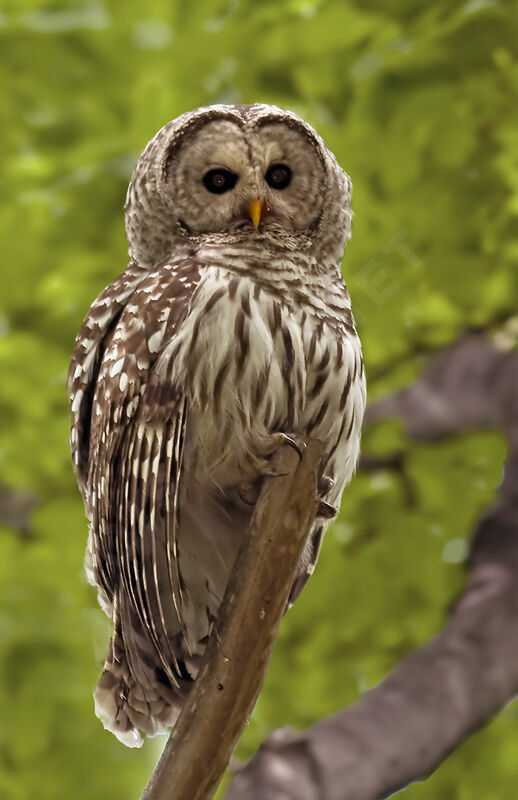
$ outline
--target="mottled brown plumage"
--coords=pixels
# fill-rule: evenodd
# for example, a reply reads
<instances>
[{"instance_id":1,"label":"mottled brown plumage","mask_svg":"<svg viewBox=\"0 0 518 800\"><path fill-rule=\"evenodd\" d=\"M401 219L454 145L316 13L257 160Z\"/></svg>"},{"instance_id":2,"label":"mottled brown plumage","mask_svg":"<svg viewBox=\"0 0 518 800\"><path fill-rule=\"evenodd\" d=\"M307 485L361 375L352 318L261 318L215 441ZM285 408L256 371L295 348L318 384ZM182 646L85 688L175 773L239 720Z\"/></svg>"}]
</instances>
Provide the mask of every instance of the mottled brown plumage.
<instances>
[{"instance_id":1,"label":"mottled brown plumage","mask_svg":"<svg viewBox=\"0 0 518 800\"><path fill-rule=\"evenodd\" d=\"M312 572L328 520L356 466L365 400L364 363L339 265L350 229L350 181L321 139L308 125L291 113L269 106L214 106L184 115L161 129L142 154L127 192L126 225L130 254L130 265L94 302L78 335L68 378L73 420L71 439L74 463L90 524L86 571L115 627L96 695L96 710L106 727L132 747L172 724L194 678L264 475L283 435L321 438L328 454L321 507L290 596L294 601Z\"/></svg>"}]
</instances>

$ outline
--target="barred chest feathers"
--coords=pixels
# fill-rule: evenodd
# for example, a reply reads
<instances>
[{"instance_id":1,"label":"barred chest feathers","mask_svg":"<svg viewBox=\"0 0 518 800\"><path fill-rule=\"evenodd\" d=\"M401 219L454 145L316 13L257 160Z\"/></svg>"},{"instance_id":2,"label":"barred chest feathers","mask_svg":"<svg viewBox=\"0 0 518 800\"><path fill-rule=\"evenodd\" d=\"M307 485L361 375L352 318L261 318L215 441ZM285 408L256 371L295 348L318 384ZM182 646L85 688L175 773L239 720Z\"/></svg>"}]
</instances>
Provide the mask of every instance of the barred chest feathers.
<instances>
[{"instance_id":1,"label":"barred chest feathers","mask_svg":"<svg viewBox=\"0 0 518 800\"><path fill-rule=\"evenodd\" d=\"M325 309L321 301L308 294L304 304L287 291L266 288L245 275L237 275L220 267L208 267L204 272L181 331L168 348L167 362L174 365L171 380L180 386L190 399L191 408L189 424L192 444L192 467L201 479L204 472L219 485L229 485L248 471L248 454L260 440L275 430L320 438L330 450L336 451L344 439L340 454L345 481L355 468L364 399L364 378L360 344L354 329L346 291L340 292L341 308L334 304L331 310Z\"/></svg>"}]
</instances>

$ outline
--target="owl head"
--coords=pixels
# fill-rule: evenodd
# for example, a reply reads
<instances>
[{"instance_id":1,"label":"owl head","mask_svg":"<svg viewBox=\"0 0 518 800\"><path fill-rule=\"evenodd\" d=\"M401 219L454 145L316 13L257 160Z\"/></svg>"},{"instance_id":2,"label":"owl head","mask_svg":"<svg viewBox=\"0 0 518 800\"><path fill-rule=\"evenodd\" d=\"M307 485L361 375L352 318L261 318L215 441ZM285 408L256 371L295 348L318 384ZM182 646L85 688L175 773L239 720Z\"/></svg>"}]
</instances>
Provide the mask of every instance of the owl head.
<instances>
[{"instance_id":1,"label":"owl head","mask_svg":"<svg viewBox=\"0 0 518 800\"><path fill-rule=\"evenodd\" d=\"M219 105L203 108L184 114L163 127L149 143L140 158L129 186L125 209L130 256L143 266L151 268L174 253L192 254L206 243L229 242L236 246L254 244L270 250L311 250L320 263L339 264L350 232L350 180L320 136L306 123L293 113L273 106L256 104L248 106Z\"/></svg>"}]
</instances>

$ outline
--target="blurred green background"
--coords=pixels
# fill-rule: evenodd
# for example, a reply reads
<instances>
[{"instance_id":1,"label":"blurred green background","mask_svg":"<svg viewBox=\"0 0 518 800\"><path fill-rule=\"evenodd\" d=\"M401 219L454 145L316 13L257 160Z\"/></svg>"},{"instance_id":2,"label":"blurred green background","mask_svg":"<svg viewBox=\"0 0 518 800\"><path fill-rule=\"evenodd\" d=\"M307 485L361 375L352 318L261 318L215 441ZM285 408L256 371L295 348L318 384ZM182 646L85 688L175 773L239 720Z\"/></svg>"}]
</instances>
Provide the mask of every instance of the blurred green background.
<instances>
[{"instance_id":1,"label":"blurred green background","mask_svg":"<svg viewBox=\"0 0 518 800\"><path fill-rule=\"evenodd\" d=\"M184 0L49 2L2 0L0 15L0 238L3 258L0 321L0 797L4 800L74 798L78 800L132 800L139 796L165 740L150 740L140 752L126 750L95 720L91 693L105 654L109 628L82 573L87 528L69 457L65 379L74 337L92 299L126 264L122 212L126 186L140 150L160 126L183 111L214 102L271 102L297 111L320 131L352 177L355 218L344 266L364 346L371 399L407 383L419 372L430 351L452 340L468 325L496 328L516 313L518 290L518 16L516 3L503 0L365 0ZM397 426L388 424L366 435L364 449L371 454L404 450L405 473L359 474L345 496L340 517L328 533L317 572L283 626L263 693L237 753L246 758L274 727L286 724L302 727L350 702L382 678L403 655L435 633L462 584L470 528L499 483L506 444L496 433L479 434L433 446L417 446L404 441ZM405 789L407 800L446 798L497 800L516 796L518 781L518 707L514 705L452 755L427 782Z\"/></svg>"}]
</instances>

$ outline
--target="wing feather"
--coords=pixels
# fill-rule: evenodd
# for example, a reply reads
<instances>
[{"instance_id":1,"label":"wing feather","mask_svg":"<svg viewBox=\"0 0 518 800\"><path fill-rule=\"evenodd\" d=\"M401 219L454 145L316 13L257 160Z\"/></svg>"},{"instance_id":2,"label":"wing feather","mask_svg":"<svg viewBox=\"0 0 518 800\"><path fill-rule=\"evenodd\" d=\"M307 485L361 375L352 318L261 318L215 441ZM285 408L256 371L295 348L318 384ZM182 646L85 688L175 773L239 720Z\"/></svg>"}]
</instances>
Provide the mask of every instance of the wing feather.
<instances>
[{"instance_id":1,"label":"wing feather","mask_svg":"<svg viewBox=\"0 0 518 800\"><path fill-rule=\"evenodd\" d=\"M183 605L182 584L180 575L177 542L177 533L179 521L179 499L180 477L183 460L185 434L187 419L187 404L184 398L182 414L174 428L169 424L169 434L166 447L166 473L168 477L167 485L174 487L173 493L166 492L166 544L168 571L170 578L173 601L181 624L184 641L189 651L189 646L183 616L180 611ZM178 480L172 481L171 476L173 468ZM172 494L172 510L170 504Z\"/></svg>"},{"instance_id":2,"label":"wing feather","mask_svg":"<svg viewBox=\"0 0 518 800\"><path fill-rule=\"evenodd\" d=\"M90 446L90 431L93 400L97 380L106 342L110 339L110 333L116 325L129 298L148 273L138 265L132 261L124 271L99 295L90 308L77 335L70 365L67 382L72 416L71 439L72 458L78 481L88 509L86 485L88 470Z\"/></svg>"},{"instance_id":3,"label":"wing feather","mask_svg":"<svg viewBox=\"0 0 518 800\"><path fill-rule=\"evenodd\" d=\"M85 363L83 348L71 369L71 385L85 387L79 401L75 401L76 412L73 423L76 463L91 522L91 550L94 578L99 588L103 606L134 627L138 634L133 637L122 635L126 647L152 647L165 674L173 686L178 686L180 668L175 655L175 641L184 634L181 581L176 540L179 514L179 491L187 421L187 403L180 387L171 385L172 363L164 370L155 368L165 349L173 360L175 348L170 346L188 314L200 277L198 264L193 258L161 265L143 278L135 273L131 290L117 285L113 294L109 320L101 325L97 309L105 307L106 291L94 304L83 330L96 330L95 354ZM146 663L145 653L133 652L128 660L134 665ZM154 390L163 402L158 406L153 403ZM79 364L83 364L83 374L78 374Z\"/></svg>"},{"instance_id":4,"label":"wing feather","mask_svg":"<svg viewBox=\"0 0 518 800\"><path fill-rule=\"evenodd\" d=\"M161 630L167 644L168 653L164 654L167 665L172 662L178 673L179 669L175 654L171 646L163 603L162 601L161 584L159 580L158 560L161 555L160 549L157 545L157 499L159 468L163 450L163 430L157 430L153 439L150 458L152 478L149 485L150 514L149 519L150 529L151 561L153 573L153 583L158 611ZM179 622L181 626L181 617L175 606ZM174 594L172 590L171 595L174 603ZM179 476L175 479L179 481Z\"/></svg>"}]
</instances>

